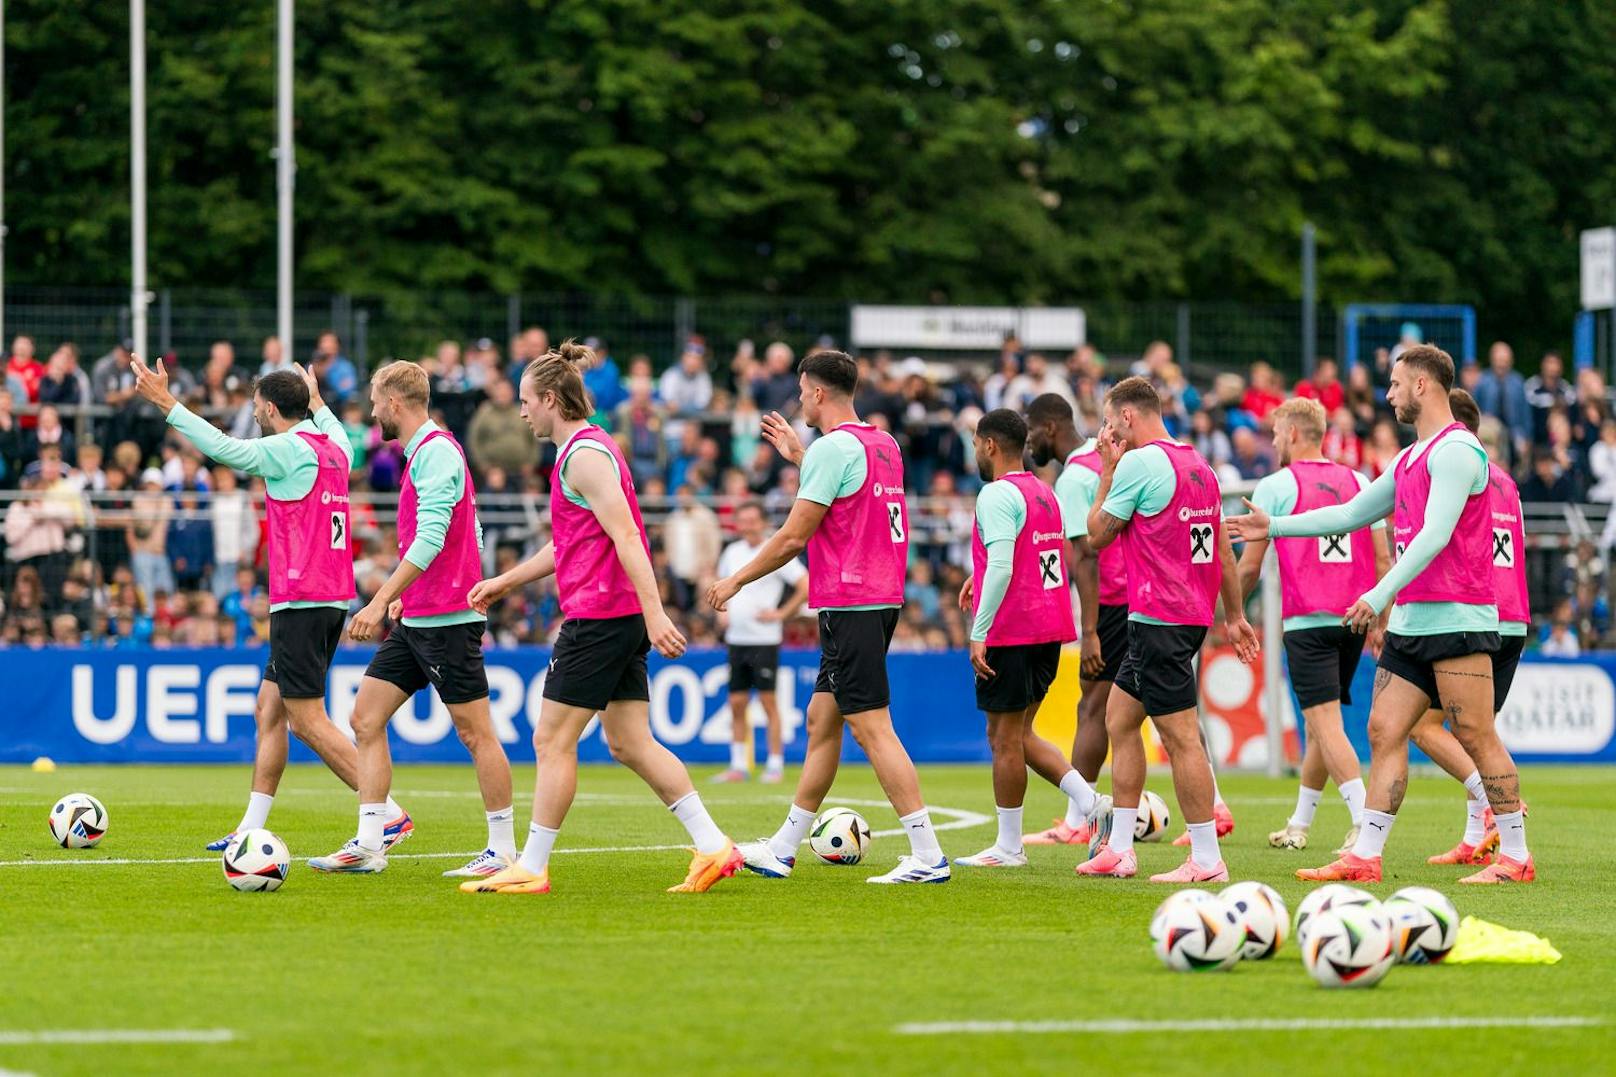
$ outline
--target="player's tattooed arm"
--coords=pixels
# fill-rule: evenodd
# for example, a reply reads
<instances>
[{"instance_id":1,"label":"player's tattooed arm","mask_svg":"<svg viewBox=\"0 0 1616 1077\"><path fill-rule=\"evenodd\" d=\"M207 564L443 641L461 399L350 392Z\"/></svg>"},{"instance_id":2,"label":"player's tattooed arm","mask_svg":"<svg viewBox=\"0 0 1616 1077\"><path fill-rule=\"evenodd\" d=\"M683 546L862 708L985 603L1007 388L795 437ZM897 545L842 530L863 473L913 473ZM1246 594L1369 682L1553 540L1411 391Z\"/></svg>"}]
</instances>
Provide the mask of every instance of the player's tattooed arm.
<instances>
[{"instance_id":1,"label":"player's tattooed arm","mask_svg":"<svg viewBox=\"0 0 1616 1077\"><path fill-rule=\"evenodd\" d=\"M1126 527L1128 522L1096 508L1091 514L1090 521L1089 546L1095 550L1104 549L1117 539Z\"/></svg>"}]
</instances>

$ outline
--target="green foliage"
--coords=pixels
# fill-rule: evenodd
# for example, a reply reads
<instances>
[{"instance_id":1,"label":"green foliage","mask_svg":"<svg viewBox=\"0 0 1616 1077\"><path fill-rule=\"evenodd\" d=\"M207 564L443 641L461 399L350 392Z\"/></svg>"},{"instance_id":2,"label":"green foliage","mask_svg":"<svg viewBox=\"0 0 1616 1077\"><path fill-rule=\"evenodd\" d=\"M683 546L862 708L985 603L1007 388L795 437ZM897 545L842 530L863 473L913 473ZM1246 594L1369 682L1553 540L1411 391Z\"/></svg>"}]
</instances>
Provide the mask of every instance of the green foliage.
<instances>
[{"instance_id":1,"label":"green foliage","mask_svg":"<svg viewBox=\"0 0 1616 1077\"><path fill-rule=\"evenodd\" d=\"M1305 219L1319 226L1321 296L1332 303L1374 298L1477 303L1485 331L1510 332L1527 348L1559 342L1576 302L1576 230L1606 222L1616 187L1615 67L1616 11L1592 0L1358 0L891 0L663 2L659 0L397 0L384 4L302 0L297 10L298 283L303 288L394 294L409 289L812 295L829 298L1041 302L1091 298L1278 300L1297 294L1297 231ZM148 8L151 266L155 285L269 286L274 274L274 5L171 0ZM124 6L71 0L14 0L7 12L8 279L33 284L115 284L127 278L127 14Z\"/></svg>"}]
</instances>

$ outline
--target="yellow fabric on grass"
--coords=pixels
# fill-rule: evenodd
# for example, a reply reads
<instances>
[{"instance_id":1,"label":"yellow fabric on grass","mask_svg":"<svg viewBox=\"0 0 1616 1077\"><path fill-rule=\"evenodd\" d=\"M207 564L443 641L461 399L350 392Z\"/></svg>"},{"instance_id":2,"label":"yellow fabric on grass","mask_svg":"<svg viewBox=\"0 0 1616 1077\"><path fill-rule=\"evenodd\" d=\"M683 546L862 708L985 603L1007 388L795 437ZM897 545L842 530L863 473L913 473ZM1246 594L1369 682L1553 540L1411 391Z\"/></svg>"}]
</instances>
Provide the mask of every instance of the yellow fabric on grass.
<instances>
[{"instance_id":1,"label":"yellow fabric on grass","mask_svg":"<svg viewBox=\"0 0 1616 1077\"><path fill-rule=\"evenodd\" d=\"M1511 929L1471 916L1462 919L1455 946L1445 959L1446 964L1467 963L1556 964L1562 955L1548 940L1527 931Z\"/></svg>"}]
</instances>

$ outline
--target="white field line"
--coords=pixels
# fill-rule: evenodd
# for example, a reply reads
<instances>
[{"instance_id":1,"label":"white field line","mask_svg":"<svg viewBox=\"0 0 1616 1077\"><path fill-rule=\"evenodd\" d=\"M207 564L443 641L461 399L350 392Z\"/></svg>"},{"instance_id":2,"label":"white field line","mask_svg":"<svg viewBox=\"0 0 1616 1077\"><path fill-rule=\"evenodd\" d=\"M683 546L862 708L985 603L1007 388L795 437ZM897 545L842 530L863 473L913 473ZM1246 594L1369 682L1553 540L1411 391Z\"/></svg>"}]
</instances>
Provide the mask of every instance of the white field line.
<instances>
[{"instance_id":1,"label":"white field line","mask_svg":"<svg viewBox=\"0 0 1616 1077\"><path fill-rule=\"evenodd\" d=\"M204 1044L227 1043L235 1040L236 1034L229 1029L47 1029L43 1030L0 1030L0 1046L142 1044Z\"/></svg>"},{"instance_id":2,"label":"white field line","mask_svg":"<svg viewBox=\"0 0 1616 1077\"><path fill-rule=\"evenodd\" d=\"M914 1036L980 1034L1080 1033L1095 1034L1278 1032L1348 1030L1415 1030L1507 1027L1572 1028L1605 1025L1605 1018L1593 1016L1484 1016L1478 1017L1212 1019L1171 1021L1126 1020L974 1021L901 1023L893 1028L894 1033Z\"/></svg>"},{"instance_id":3,"label":"white field line","mask_svg":"<svg viewBox=\"0 0 1616 1077\"><path fill-rule=\"evenodd\" d=\"M221 861L217 855L208 857L9 860L0 861L0 867L60 867L216 864ZM931 812L948 820L934 825L937 831L967 829L994 822L989 816L967 810L933 806ZM688 849L687 844L663 844L656 845L556 848L551 855L571 855L653 852ZM389 854L388 860L469 859L478 855L482 850L455 852L411 853ZM886 801L833 798L826 803L872 807L887 807ZM901 828L873 831L873 836L893 837L902 835L906 832Z\"/></svg>"}]
</instances>

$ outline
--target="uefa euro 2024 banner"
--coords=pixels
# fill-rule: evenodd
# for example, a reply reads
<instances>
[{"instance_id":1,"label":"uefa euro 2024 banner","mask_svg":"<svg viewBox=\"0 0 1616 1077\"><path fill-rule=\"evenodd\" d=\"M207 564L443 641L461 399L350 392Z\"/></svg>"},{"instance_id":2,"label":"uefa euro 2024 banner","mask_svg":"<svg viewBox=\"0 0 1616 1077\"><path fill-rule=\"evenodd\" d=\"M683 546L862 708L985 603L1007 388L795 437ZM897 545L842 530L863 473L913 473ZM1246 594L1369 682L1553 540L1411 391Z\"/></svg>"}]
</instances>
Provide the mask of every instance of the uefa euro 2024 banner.
<instances>
[{"instance_id":1,"label":"uefa euro 2024 banner","mask_svg":"<svg viewBox=\"0 0 1616 1077\"><path fill-rule=\"evenodd\" d=\"M246 762L254 756L254 703L265 653L253 650L40 650L0 649L0 684L5 685L6 705L0 709L0 763L26 763L41 755L63 762ZM1578 660L1525 660L1499 722L1500 734L1519 760L1616 762L1616 656ZM890 655L894 724L913 757L922 762L985 762L989 758L967 657L956 653ZM653 733L689 763L725 762L730 728L725 653L693 650L677 663L651 656L650 719ZM533 649L487 651L491 715L498 734L514 760L532 760L530 734L539 714L549 651ZM1225 763L1260 767L1266 760L1261 735L1227 743L1238 709L1253 709L1246 724L1261 728L1260 670L1227 671L1212 660L1204 669L1203 708L1213 743ZM401 762L452 762L466 759L445 707L429 689L406 703L390 724L394 756ZM783 651L778 692L788 759L800 762L805 742L805 709L813 690L818 658L816 651ZM331 670L326 703L333 720L346 731L369 651L344 648ZM1063 672L1038 724L1047 736L1067 741L1075 695L1075 649L1063 657ZM1345 723L1361 755L1367 756L1365 725L1373 665L1363 663ZM592 723L580 743L580 758L590 762L610 759L597 724ZM1295 708L1292 699L1284 716L1286 755L1296 758ZM848 736L843 757L857 761L863 756ZM293 759L314 759L294 738ZM753 726L762 726L762 715L755 702L749 712Z\"/></svg>"}]
</instances>

